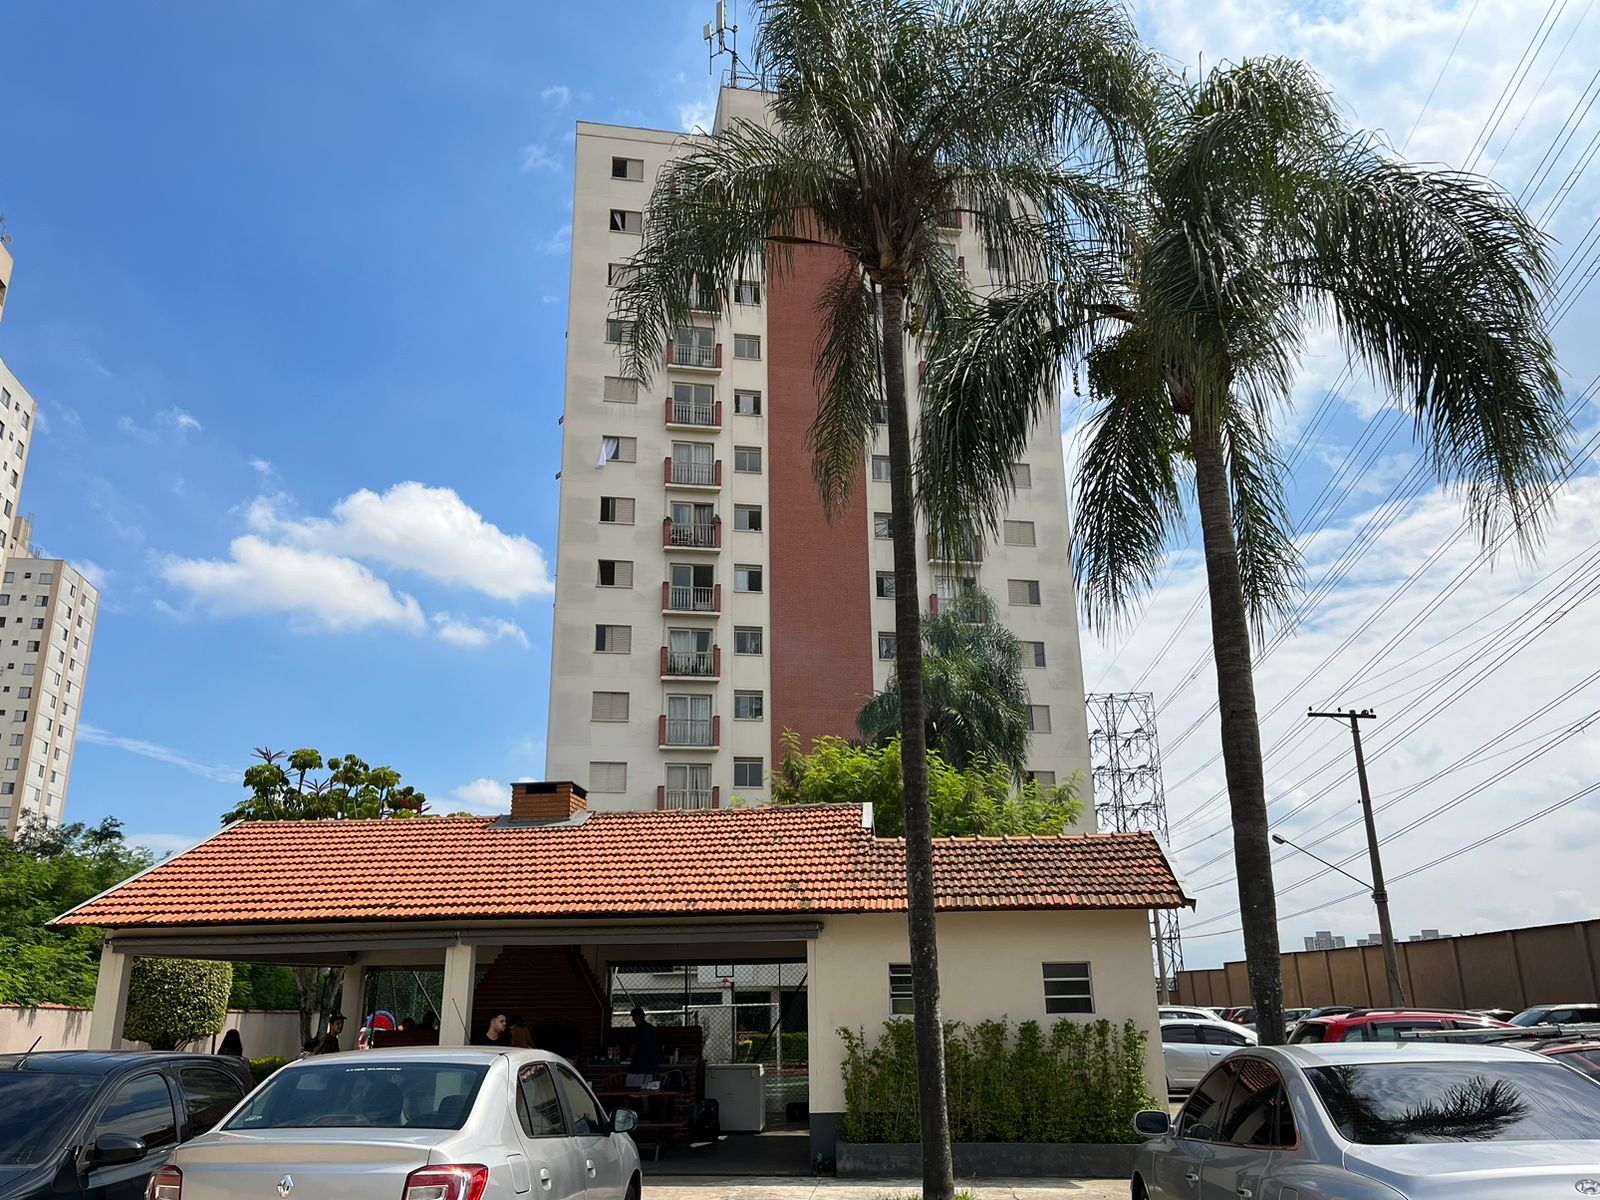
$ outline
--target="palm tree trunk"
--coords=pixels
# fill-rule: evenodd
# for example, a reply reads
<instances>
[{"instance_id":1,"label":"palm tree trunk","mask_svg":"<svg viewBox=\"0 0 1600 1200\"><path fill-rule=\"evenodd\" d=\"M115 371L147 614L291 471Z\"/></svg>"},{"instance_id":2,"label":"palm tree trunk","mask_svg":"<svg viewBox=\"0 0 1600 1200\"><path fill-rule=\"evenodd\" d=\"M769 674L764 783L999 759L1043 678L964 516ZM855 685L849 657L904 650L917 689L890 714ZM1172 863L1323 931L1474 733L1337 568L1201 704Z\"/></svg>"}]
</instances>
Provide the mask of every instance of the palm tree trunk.
<instances>
[{"instance_id":1,"label":"palm tree trunk","mask_svg":"<svg viewBox=\"0 0 1600 1200\"><path fill-rule=\"evenodd\" d=\"M909 416L906 394L903 321L904 285L897 282L883 285L882 353L888 413L896 626L896 674L899 687L908 902L908 926L913 994L913 1022L917 1055L924 1200L953 1200L954 1182L949 1133L936 931L935 900L928 780L921 623Z\"/></svg>"},{"instance_id":2,"label":"palm tree trunk","mask_svg":"<svg viewBox=\"0 0 1600 1200\"><path fill-rule=\"evenodd\" d=\"M1254 689L1250 633L1243 595L1228 477L1219 428L1211 417L1196 410L1190 417L1198 501L1207 573L1221 725L1221 746L1230 803L1237 883L1248 973L1259 1041L1266 1046L1285 1041L1280 950L1270 848L1262 755Z\"/></svg>"}]
</instances>

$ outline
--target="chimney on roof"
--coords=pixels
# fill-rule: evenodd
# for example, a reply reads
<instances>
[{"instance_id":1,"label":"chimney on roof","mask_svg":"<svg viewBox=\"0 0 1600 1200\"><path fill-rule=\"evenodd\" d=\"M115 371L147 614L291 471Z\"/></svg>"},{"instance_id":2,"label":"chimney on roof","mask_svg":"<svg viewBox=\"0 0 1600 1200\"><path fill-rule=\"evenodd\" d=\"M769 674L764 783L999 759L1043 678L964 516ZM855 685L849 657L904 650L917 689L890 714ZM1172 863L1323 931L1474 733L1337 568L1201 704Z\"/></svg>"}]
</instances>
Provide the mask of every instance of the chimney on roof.
<instances>
[{"instance_id":1,"label":"chimney on roof","mask_svg":"<svg viewBox=\"0 0 1600 1200\"><path fill-rule=\"evenodd\" d=\"M511 817L512 822L542 822L565 821L587 809L586 790L572 781L546 781L542 782L517 782L512 784Z\"/></svg>"}]
</instances>

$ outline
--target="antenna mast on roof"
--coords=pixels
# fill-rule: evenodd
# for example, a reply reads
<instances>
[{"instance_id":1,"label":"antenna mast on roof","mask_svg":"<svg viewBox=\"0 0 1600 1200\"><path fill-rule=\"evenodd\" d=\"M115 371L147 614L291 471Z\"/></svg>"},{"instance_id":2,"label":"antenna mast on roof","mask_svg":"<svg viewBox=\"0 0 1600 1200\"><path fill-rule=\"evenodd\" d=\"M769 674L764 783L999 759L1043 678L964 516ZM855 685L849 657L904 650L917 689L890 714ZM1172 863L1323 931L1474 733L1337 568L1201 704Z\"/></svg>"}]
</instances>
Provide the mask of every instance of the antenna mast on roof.
<instances>
[{"instance_id":1,"label":"antenna mast on roof","mask_svg":"<svg viewBox=\"0 0 1600 1200\"><path fill-rule=\"evenodd\" d=\"M737 88L747 84L753 86L758 83L758 76L753 72L744 69L738 50L738 27L736 16L733 24L729 24L727 0L716 0L714 21L704 26L703 35L708 47L708 73L715 72L715 58L726 54L731 61L724 80L726 86Z\"/></svg>"}]
</instances>

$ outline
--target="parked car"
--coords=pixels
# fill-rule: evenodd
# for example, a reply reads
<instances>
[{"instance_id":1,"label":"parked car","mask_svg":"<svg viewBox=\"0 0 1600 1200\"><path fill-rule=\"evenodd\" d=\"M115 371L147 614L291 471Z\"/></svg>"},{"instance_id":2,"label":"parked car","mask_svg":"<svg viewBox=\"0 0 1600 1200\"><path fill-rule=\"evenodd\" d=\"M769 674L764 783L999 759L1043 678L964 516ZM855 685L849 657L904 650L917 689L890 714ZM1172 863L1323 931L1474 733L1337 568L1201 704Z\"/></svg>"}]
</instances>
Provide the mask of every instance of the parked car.
<instances>
[{"instance_id":1,"label":"parked car","mask_svg":"<svg viewBox=\"0 0 1600 1200\"><path fill-rule=\"evenodd\" d=\"M1254 1021L1255 1017L1255 1010L1253 1006L1238 1006L1224 1009L1221 1015L1229 1022L1240 1025L1244 1025Z\"/></svg>"},{"instance_id":2,"label":"parked car","mask_svg":"<svg viewBox=\"0 0 1600 1200\"><path fill-rule=\"evenodd\" d=\"M252 1085L245 1062L229 1056L143 1052L52 1052L0 1055L0 1200L125 1200L143 1195L148 1180L178 1145L210 1129L243 1099Z\"/></svg>"},{"instance_id":3,"label":"parked car","mask_svg":"<svg viewBox=\"0 0 1600 1200\"><path fill-rule=\"evenodd\" d=\"M1533 1055L1503 1048L1409 1043L1295 1045L1238 1051L1209 1071L1173 1122L1165 1110L1138 1113L1134 1127L1149 1139L1137 1150L1130 1189L1134 1200L1210 1200L1214 1198L1295 1196L1299 1200L1506 1200L1600 1194L1600 1086Z\"/></svg>"},{"instance_id":4,"label":"parked car","mask_svg":"<svg viewBox=\"0 0 1600 1200\"><path fill-rule=\"evenodd\" d=\"M1586 1003L1571 1003L1567 1004L1542 1005L1529 1008L1509 1018L1510 1023L1520 1026L1530 1026L1550 1024L1563 1024L1600 1022L1600 1004Z\"/></svg>"},{"instance_id":5,"label":"parked car","mask_svg":"<svg viewBox=\"0 0 1600 1200\"><path fill-rule=\"evenodd\" d=\"M1355 1011L1354 1006L1335 1005L1312 1008L1299 1019L1303 1020L1318 1017L1340 1015Z\"/></svg>"},{"instance_id":6,"label":"parked car","mask_svg":"<svg viewBox=\"0 0 1600 1200\"><path fill-rule=\"evenodd\" d=\"M1523 1050L1542 1055L1600 1081L1600 1024L1525 1026L1509 1025L1503 1028L1434 1031L1415 1035L1419 1040L1436 1043L1487 1045Z\"/></svg>"},{"instance_id":7,"label":"parked car","mask_svg":"<svg viewBox=\"0 0 1600 1200\"><path fill-rule=\"evenodd\" d=\"M1343 1014L1306 1018L1299 1023L1290 1037L1291 1043L1373 1041L1395 1041L1410 1033L1433 1030L1506 1027L1504 1023L1470 1013L1393 1009L1355 1009Z\"/></svg>"},{"instance_id":8,"label":"parked car","mask_svg":"<svg viewBox=\"0 0 1600 1200\"><path fill-rule=\"evenodd\" d=\"M339 1197L343 1200L510 1200L518 1196L549 1200L640 1200L640 1158L628 1132L638 1125L635 1113L622 1108L609 1115L586 1083L565 1060L547 1051L464 1048L396 1048L305 1059L281 1068L213 1131L179 1148L152 1179L147 1200L224 1200L278 1196Z\"/></svg>"},{"instance_id":9,"label":"parked car","mask_svg":"<svg viewBox=\"0 0 1600 1200\"><path fill-rule=\"evenodd\" d=\"M1164 1020L1160 1024L1162 1047L1169 1094L1187 1092L1223 1057L1235 1049L1256 1044L1256 1036L1243 1029L1225 1022L1214 1021Z\"/></svg>"},{"instance_id":10,"label":"parked car","mask_svg":"<svg viewBox=\"0 0 1600 1200\"><path fill-rule=\"evenodd\" d=\"M1195 1007L1162 1006L1158 1008L1158 1018L1163 1021L1170 1020L1205 1021L1229 1024L1215 1010Z\"/></svg>"}]
</instances>

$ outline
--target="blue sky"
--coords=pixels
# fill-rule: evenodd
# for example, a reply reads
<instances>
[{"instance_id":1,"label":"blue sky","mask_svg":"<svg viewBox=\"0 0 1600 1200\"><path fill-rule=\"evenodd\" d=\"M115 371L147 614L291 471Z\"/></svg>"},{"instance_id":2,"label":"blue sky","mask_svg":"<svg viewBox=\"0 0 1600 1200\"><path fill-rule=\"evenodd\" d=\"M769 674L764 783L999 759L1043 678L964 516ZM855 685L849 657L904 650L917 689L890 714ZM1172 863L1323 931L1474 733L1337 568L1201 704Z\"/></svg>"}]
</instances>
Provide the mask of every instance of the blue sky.
<instances>
[{"instance_id":1,"label":"blue sky","mask_svg":"<svg viewBox=\"0 0 1600 1200\"><path fill-rule=\"evenodd\" d=\"M43 546L88 568L105 592L68 807L73 820L116 813L140 839L165 850L212 830L253 747L316 746L393 764L445 809L501 806L505 781L541 774L548 679L549 577L554 548L573 123L579 117L680 130L709 119L713 91L699 32L711 2L581 4L113 4L11 6L0 195L17 262L0 348L43 412L23 495ZM1511 734L1506 730L1591 671L1593 614L1576 601L1530 645L1412 730L1404 706L1459 685L1451 669L1489 657L1532 586L1600 537L1600 489L1590 468L1564 499L1541 561L1503 561L1447 593L1471 546L1457 545L1395 602L1386 602L1459 520L1455 498L1423 488L1258 672L1274 815L1291 838L1331 835L1321 854L1357 851L1336 731L1296 732L1307 704L1374 704L1382 719L1369 736L1394 877L1600 777L1600 750L1581 731L1506 780L1492 781L1529 737L1558 734L1600 706L1589 683ZM1270 51L1304 56L1330 79L1354 122L1386 131L1419 159L1484 168L1514 192L1528 184L1589 86L1587 9L1566 14L1504 106L1496 102L1547 7L1536 0L1348 0L1297 7L1274 0L1139 0L1140 28L1175 60L1193 64ZM1213 799L1220 782L1203 609L1187 619L1201 582L1194 554L1181 550L1138 627L1084 642L1090 687L1156 691L1179 863L1202 889L1191 962L1237 957L1225 828ZM1394 886L1397 927L1458 930L1600 915L1592 801ZM1337 558L1414 460L1404 431L1364 462L1349 493L1304 529L1312 579ZM1530 196L1567 257L1600 211L1600 171L1576 169L1600 119L1596 105ZM1382 405L1358 376L1302 445L1291 508L1301 516ZM1371 911L1336 877L1293 888L1286 941L1318 928L1367 933ZM1568 380L1581 387L1599 370L1590 292L1556 331ZM1283 418L1288 446L1344 368L1336 344L1311 344L1296 410ZM1285 849L1278 870L1285 885L1308 873ZM1445 820L1425 814L1483 782ZM1445 596L1415 630L1405 623Z\"/></svg>"}]
</instances>

